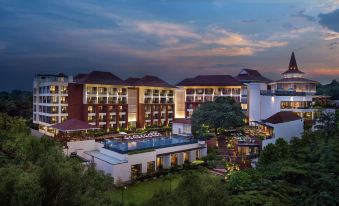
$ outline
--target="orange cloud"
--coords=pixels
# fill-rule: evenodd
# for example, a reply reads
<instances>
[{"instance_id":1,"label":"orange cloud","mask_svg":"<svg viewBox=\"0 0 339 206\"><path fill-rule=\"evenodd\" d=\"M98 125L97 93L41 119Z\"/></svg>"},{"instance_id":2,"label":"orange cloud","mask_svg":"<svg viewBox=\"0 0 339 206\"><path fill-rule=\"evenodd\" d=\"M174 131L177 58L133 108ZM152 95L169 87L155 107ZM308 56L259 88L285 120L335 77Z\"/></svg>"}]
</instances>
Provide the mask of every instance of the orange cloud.
<instances>
[{"instance_id":1,"label":"orange cloud","mask_svg":"<svg viewBox=\"0 0 339 206\"><path fill-rule=\"evenodd\" d=\"M311 69L307 72L311 75L320 75L335 76L339 76L339 68L331 68L333 69L327 68L315 68L317 69L312 69L311 71Z\"/></svg>"}]
</instances>

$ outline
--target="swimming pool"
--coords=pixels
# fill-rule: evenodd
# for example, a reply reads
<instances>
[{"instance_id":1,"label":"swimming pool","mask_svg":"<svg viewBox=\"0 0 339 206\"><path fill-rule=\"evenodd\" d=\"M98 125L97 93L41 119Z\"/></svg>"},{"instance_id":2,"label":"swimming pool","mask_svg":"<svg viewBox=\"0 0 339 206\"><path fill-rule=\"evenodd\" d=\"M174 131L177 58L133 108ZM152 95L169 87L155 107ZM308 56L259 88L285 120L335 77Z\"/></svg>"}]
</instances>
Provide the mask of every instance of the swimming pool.
<instances>
[{"instance_id":1,"label":"swimming pool","mask_svg":"<svg viewBox=\"0 0 339 206\"><path fill-rule=\"evenodd\" d=\"M197 143L197 140L193 139L190 139L186 137L178 136L173 136L171 137L159 137L148 139L136 141L128 142L124 142L113 140L107 140L103 142L105 148L116 152L125 154L131 151L154 149L162 148L176 146L188 144Z\"/></svg>"}]
</instances>

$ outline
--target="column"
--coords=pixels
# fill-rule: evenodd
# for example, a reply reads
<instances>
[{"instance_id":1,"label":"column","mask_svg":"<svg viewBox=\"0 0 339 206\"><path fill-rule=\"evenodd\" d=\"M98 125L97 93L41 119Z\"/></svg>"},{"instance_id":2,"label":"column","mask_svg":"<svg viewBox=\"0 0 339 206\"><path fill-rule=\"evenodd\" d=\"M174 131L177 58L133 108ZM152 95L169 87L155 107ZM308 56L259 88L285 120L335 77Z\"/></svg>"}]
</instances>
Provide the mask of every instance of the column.
<instances>
[{"instance_id":1,"label":"column","mask_svg":"<svg viewBox=\"0 0 339 206\"><path fill-rule=\"evenodd\" d=\"M145 163L141 163L141 171L143 174L147 173L147 162Z\"/></svg>"},{"instance_id":2,"label":"column","mask_svg":"<svg viewBox=\"0 0 339 206\"><path fill-rule=\"evenodd\" d=\"M182 152L180 153L178 153L178 159L177 164L179 165L183 165L184 163L184 153Z\"/></svg>"},{"instance_id":3,"label":"column","mask_svg":"<svg viewBox=\"0 0 339 206\"><path fill-rule=\"evenodd\" d=\"M171 155L166 155L164 156L163 157L163 167L164 169L168 169L171 168Z\"/></svg>"},{"instance_id":4,"label":"column","mask_svg":"<svg viewBox=\"0 0 339 206\"><path fill-rule=\"evenodd\" d=\"M189 151L189 162L192 162L196 160L196 150L193 150Z\"/></svg>"},{"instance_id":5,"label":"column","mask_svg":"<svg viewBox=\"0 0 339 206\"><path fill-rule=\"evenodd\" d=\"M200 150L200 154L202 158L203 157L207 156L207 147L203 148Z\"/></svg>"}]
</instances>

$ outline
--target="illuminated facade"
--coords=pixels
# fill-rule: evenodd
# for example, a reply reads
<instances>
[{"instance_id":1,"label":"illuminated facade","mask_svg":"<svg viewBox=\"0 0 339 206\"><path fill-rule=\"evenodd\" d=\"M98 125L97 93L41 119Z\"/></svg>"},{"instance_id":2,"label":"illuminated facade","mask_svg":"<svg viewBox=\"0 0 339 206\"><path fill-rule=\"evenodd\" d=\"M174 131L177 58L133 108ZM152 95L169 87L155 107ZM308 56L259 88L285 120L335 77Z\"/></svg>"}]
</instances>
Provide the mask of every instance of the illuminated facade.
<instances>
[{"instance_id":1,"label":"illuminated facade","mask_svg":"<svg viewBox=\"0 0 339 206\"><path fill-rule=\"evenodd\" d=\"M281 111L292 111L304 118L306 123L313 123L322 110L314 108L315 102L327 102L315 95L317 82L304 78L305 74L298 68L294 53L292 54L288 70L282 74L283 78L277 81L273 81L264 77L256 70L242 69L238 75L233 77L229 75L200 75L193 78L187 78L174 86L154 76L145 76L141 78L129 78L124 81L118 77L108 72L93 71L88 74L79 74L72 78L62 74L58 75L37 75L34 80L33 121L39 125L42 131L46 130L47 126L65 121L67 119L78 119L84 121L108 131L118 131L122 128L136 127L137 128L171 126L174 119L189 119L201 103L213 101L219 97L230 97L240 104L249 121L249 122L258 121L265 119ZM178 121L176 125L178 133L183 132L187 124L183 124Z\"/></svg>"},{"instance_id":2,"label":"illuminated facade","mask_svg":"<svg viewBox=\"0 0 339 206\"><path fill-rule=\"evenodd\" d=\"M51 74L44 75L40 74L36 75L33 84L33 123L39 124L39 130L48 132L48 126L58 123L64 122L68 117L68 82L72 81L72 77L68 77L61 73L57 75L49 75ZM53 131L49 131L50 133Z\"/></svg>"}]
</instances>

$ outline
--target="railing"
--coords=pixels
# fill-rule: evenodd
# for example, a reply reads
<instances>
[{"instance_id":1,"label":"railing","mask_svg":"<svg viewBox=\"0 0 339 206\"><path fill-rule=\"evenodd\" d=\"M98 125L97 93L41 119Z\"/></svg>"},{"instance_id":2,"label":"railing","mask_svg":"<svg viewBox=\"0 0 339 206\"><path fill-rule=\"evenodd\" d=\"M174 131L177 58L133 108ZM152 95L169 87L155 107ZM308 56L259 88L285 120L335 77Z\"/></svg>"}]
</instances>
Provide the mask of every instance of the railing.
<instances>
[{"instance_id":1,"label":"railing","mask_svg":"<svg viewBox=\"0 0 339 206\"><path fill-rule=\"evenodd\" d=\"M261 90L260 93L260 95L269 96L305 96L313 94L312 92L304 92L288 91L284 91L274 90L276 91L268 90Z\"/></svg>"}]
</instances>

